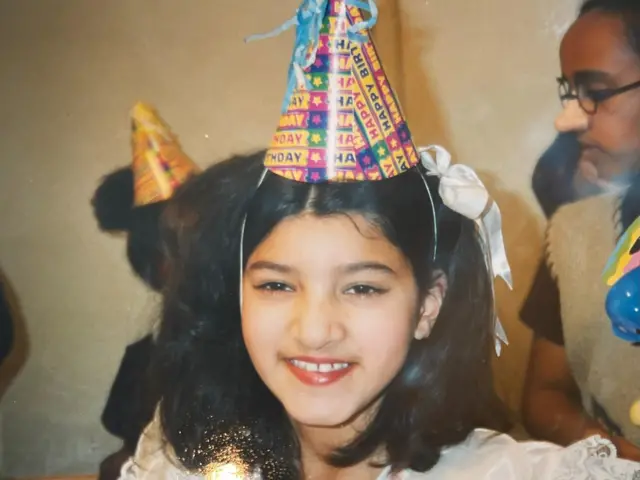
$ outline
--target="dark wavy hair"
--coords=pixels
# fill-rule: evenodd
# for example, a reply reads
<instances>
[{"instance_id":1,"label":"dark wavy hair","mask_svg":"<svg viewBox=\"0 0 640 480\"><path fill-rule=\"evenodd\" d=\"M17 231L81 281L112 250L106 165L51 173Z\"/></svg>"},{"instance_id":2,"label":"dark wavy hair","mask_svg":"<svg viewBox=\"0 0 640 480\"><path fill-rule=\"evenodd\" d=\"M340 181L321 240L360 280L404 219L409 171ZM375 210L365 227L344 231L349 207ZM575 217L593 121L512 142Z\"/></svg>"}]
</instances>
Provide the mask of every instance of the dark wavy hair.
<instances>
[{"instance_id":1,"label":"dark wavy hair","mask_svg":"<svg viewBox=\"0 0 640 480\"><path fill-rule=\"evenodd\" d=\"M263 172L263 151L253 155L236 157L213 167L218 169L215 175L204 174L190 185L211 193L187 230L183 229L173 249L178 254L166 287L162 319L157 343L156 376L162 399L159 411L164 436L185 469L195 471L212 464L228 463L231 451L252 471L259 468L264 479L299 479L302 475L299 446L284 407L263 383L252 364L242 338L239 299L241 226L246 215L243 262L282 219L307 211L322 217L341 214L363 216L380 230L410 261L419 290L426 296L436 270L445 272L449 286L438 319L428 339L412 342L406 362L383 393L379 409L368 428L347 445L334 451L327 460L335 466L351 466L369 458L377 449L384 446L393 469L429 470L438 462L442 448L463 441L475 427L487 427L502 430L508 427L507 415L494 391L491 364L494 322L492 287L474 223L443 206L437 194L437 180L429 177L430 190L435 193L438 230L437 259L433 259L434 229L429 197L417 168L387 181L312 185L296 182L268 173L258 189L258 181Z\"/></svg>"},{"instance_id":2,"label":"dark wavy hair","mask_svg":"<svg viewBox=\"0 0 640 480\"><path fill-rule=\"evenodd\" d=\"M164 263L159 225L160 217L167 202L163 201L140 207L134 206L134 175L131 167L125 167L116 170L103 178L91 201L93 211L99 227L103 231L112 233L123 232L127 234L127 257L131 267L138 277L148 286L157 291L161 290L163 285L163 273Z\"/></svg>"}]
</instances>

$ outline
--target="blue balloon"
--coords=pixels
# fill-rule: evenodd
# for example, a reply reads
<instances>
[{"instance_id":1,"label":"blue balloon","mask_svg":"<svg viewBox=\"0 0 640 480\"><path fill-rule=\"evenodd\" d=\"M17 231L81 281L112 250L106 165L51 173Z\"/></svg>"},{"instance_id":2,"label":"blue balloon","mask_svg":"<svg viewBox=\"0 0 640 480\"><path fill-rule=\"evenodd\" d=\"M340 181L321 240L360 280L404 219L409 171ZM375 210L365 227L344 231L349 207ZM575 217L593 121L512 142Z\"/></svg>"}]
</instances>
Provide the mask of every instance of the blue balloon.
<instances>
[{"instance_id":1,"label":"blue balloon","mask_svg":"<svg viewBox=\"0 0 640 480\"><path fill-rule=\"evenodd\" d=\"M624 275L612 286L607 295L605 304L607 313L612 323L613 330L616 336L626 341L635 343L640 341L640 268L635 268Z\"/></svg>"}]
</instances>

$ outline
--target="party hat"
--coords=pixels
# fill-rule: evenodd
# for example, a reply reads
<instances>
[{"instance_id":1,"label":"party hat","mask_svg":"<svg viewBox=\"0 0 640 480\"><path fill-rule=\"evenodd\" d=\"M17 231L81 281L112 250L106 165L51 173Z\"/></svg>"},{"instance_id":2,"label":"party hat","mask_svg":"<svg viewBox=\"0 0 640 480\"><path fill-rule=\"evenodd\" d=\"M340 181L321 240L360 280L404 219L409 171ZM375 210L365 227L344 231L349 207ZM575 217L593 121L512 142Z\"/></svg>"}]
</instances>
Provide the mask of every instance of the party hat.
<instances>
[{"instance_id":1,"label":"party hat","mask_svg":"<svg viewBox=\"0 0 640 480\"><path fill-rule=\"evenodd\" d=\"M183 184L190 176L200 171L196 164L183 152L176 137L153 108L143 103L137 103L131 111L134 184L134 206L142 206L169 199L173 194L176 188Z\"/></svg>"},{"instance_id":2,"label":"party hat","mask_svg":"<svg viewBox=\"0 0 640 480\"><path fill-rule=\"evenodd\" d=\"M274 173L293 180L310 183L379 180L393 177L408 170L419 163L419 157L395 94L391 88L370 35L366 28L374 22L364 20L361 11L348 0L304 0L294 22L297 26L296 45L289 80L289 90L278 126L265 157L265 167ZM370 9L373 2L357 2L360 7Z\"/></svg>"},{"instance_id":3,"label":"party hat","mask_svg":"<svg viewBox=\"0 0 640 480\"><path fill-rule=\"evenodd\" d=\"M620 239L614 251L607 262L603 276L606 285L612 286L623 276L636 268L640 268L640 217L638 217Z\"/></svg>"}]
</instances>

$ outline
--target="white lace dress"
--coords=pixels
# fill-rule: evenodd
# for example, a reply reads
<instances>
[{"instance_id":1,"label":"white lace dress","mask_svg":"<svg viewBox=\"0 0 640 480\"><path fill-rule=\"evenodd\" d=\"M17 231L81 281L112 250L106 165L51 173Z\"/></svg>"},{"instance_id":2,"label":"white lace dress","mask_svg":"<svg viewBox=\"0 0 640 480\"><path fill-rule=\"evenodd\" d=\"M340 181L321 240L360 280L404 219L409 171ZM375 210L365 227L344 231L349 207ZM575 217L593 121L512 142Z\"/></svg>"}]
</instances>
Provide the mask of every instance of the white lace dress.
<instances>
[{"instance_id":1,"label":"white lace dress","mask_svg":"<svg viewBox=\"0 0 640 480\"><path fill-rule=\"evenodd\" d=\"M599 437L592 437L566 448L543 442L517 442L508 436L485 430L475 430L463 444L443 450L440 462L426 474L408 470L396 475L391 475L388 469L383 470L377 480L619 480L640 480L640 464L616 458L615 448L610 442ZM158 424L154 421L148 426L139 443L135 456L124 465L119 480L201 480L226 479L260 480L259 473L252 476L206 475L187 474L180 469L164 447Z\"/></svg>"}]
</instances>

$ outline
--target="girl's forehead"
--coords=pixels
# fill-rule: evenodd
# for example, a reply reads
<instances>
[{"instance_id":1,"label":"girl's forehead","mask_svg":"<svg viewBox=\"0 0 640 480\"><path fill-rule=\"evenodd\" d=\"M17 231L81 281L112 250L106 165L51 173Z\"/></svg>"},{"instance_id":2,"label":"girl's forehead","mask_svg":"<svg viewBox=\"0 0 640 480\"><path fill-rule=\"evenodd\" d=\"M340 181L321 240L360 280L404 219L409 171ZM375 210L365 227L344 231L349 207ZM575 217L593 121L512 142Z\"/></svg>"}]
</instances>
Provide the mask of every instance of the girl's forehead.
<instances>
[{"instance_id":1,"label":"girl's forehead","mask_svg":"<svg viewBox=\"0 0 640 480\"><path fill-rule=\"evenodd\" d=\"M356 213L338 213L327 215L319 215L312 212L305 212L287 217L279 222L265 241L278 236L280 241L288 239L292 241L306 239L312 240L317 237L336 235L336 240L341 239L347 241L372 240L376 241L387 240L378 226L371 221L367 220L363 215Z\"/></svg>"},{"instance_id":2,"label":"girl's forehead","mask_svg":"<svg viewBox=\"0 0 640 480\"><path fill-rule=\"evenodd\" d=\"M386 237L381 229L362 215L354 214L339 214L320 216L309 212L283 219L252 253L249 263L265 259L284 264L310 264L318 261L333 265L363 261L381 261L398 264L405 263L403 255Z\"/></svg>"}]
</instances>

